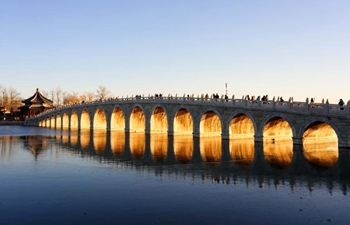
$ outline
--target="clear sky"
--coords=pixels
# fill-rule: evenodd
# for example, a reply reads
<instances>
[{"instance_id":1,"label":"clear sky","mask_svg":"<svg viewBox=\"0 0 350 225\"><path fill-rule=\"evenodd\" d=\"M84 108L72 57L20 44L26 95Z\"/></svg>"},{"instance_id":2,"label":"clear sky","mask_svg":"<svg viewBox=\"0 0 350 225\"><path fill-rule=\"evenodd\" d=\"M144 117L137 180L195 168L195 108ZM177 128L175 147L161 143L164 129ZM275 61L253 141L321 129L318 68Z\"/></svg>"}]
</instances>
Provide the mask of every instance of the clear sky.
<instances>
[{"instance_id":1,"label":"clear sky","mask_svg":"<svg viewBox=\"0 0 350 225\"><path fill-rule=\"evenodd\" d=\"M243 95L257 95L282 96L286 99L293 96L295 101L305 101L306 97L314 97L318 103L324 98L335 104L341 97L346 101L350 100L350 0L254 0L94 0L0 0L0 85L17 89L23 98L28 98L39 88L48 92L59 87L66 92L96 92L99 86L104 86L111 91L114 96L161 93L174 95L216 93L225 94L225 83L228 83L228 94L239 98Z\"/></svg>"}]
</instances>

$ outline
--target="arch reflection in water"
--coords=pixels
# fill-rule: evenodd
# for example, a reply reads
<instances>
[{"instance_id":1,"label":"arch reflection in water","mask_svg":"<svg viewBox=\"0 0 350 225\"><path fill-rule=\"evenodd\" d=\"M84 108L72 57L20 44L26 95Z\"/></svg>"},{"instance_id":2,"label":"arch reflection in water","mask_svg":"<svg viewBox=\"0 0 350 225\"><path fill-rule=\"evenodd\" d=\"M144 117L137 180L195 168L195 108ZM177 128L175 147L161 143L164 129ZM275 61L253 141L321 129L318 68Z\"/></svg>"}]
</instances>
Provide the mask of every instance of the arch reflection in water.
<instances>
[{"instance_id":1,"label":"arch reflection in water","mask_svg":"<svg viewBox=\"0 0 350 225\"><path fill-rule=\"evenodd\" d=\"M264 139L263 146L264 155L267 162L274 167L282 169L285 168L291 164L293 159L293 140L273 141Z\"/></svg>"},{"instance_id":2,"label":"arch reflection in water","mask_svg":"<svg viewBox=\"0 0 350 225\"><path fill-rule=\"evenodd\" d=\"M150 140L151 152L153 159L158 162L162 162L166 159L167 155L168 145L168 137L167 133L152 133L150 136Z\"/></svg>"},{"instance_id":3,"label":"arch reflection in water","mask_svg":"<svg viewBox=\"0 0 350 225\"><path fill-rule=\"evenodd\" d=\"M303 153L305 158L309 163L309 164L318 169L326 169L331 168L337 163L339 155L338 144L336 140L332 141L334 142L329 142L329 138L325 143L321 140L317 141L318 140L309 140L309 142L303 143ZM313 139L317 139L319 138L315 138Z\"/></svg>"},{"instance_id":4,"label":"arch reflection in water","mask_svg":"<svg viewBox=\"0 0 350 225\"><path fill-rule=\"evenodd\" d=\"M200 137L200 153L203 161L206 162L219 162L221 158L222 152L222 140L220 136L218 137Z\"/></svg>"},{"instance_id":5,"label":"arch reflection in water","mask_svg":"<svg viewBox=\"0 0 350 225\"><path fill-rule=\"evenodd\" d=\"M134 158L139 160L142 159L143 155L144 155L146 143L145 145L146 136L145 133L141 132L133 132L135 133L130 133L129 141L130 145L130 151Z\"/></svg>"},{"instance_id":6,"label":"arch reflection in water","mask_svg":"<svg viewBox=\"0 0 350 225\"><path fill-rule=\"evenodd\" d=\"M61 140L63 144L67 145L69 143L69 139L70 135L68 133L64 132L62 132L61 135Z\"/></svg>"},{"instance_id":7,"label":"arch reflection in water","mask_svg":"<svg viewBox=\"0 0 350 225\"><path fill-rule=\"evenodd\" d=\"M96 152L99 153L103 152L106 146L106 143L107 131L102 129L100 130L93 130L93 145Z\"/></svg>"},{"instance_id":8,"label":"arch reflection in water","mask_svg":"<svg viewBox=\"0 0 350 225\"><path fill-rule=\"evenodd\" d=\"M70 134L70 143L72 147L76 148L78 144L78 142L79 136L78 138L78 133L75 129L75 131L71 131Z\"/></svg>"},{"instance_id":9,"label":"arch reflection in water","mask_svg":"<svg viewBox=\"0 0 350 225\"><path fill-rule=\"evenodd\" d=\"M174 135L173 141L174 151L175 156L177 161L180 163L189 163L191 160L193 156L193 151L194 147L193 136L191 135Z\"/></svg>"},{"instance_id":10,"label":"arch reflection in water","mask_svg":"<svg viewBox=\"0 0 350 225\"><path fill-rule=\"evenodd\" d=\"M111 141L110 139L111 150L115 156L120 156L122 155L125 148L125 132L123 131L111 131L110 136Z\"/></svg>"},{"instance_id":11,"label":"arch reflection in water","mask_svg":"<svg viewBox=\"0 0 350 225\"><path fill-rule=\"evenodd\" d=\"M231 158L235 164L244 166L248 166L253 163L255 150L254 149L254 138L246 138L242 139L238 138L231 138L229 147L230 153Z\"/></svg>"},{"instance_id":12,"label":"arch reflection in water","mask_svg":"<svg viewBox=\"0 0 350 225\"><path fill-rule=\"evenodd\" d=\"M80 134L80 141L81 147L83 150L87 150L89 149L90 139L90 131L91 133L90 129L81 129Z\"/></svg>"}]
</instances>

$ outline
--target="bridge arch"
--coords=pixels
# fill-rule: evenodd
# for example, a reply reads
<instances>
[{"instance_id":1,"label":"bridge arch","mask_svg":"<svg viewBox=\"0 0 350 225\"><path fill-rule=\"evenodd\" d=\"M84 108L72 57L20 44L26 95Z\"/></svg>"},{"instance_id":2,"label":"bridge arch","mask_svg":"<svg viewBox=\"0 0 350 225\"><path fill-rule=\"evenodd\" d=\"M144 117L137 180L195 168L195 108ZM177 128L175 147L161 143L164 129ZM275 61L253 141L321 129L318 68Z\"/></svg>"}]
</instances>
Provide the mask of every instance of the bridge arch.
<instances>
[{"instance_id":1,"label":"bridge arch","mask_svg":"<svg viewBox=\"0 0 350 225\"><path fill-rule=\"evenodd\" d=\"M135 132L145 132L146 126L146 122L144 110L141 106L142 105L135 105L131 112L130 117L130 131Z\"/></svg>"},{"instance_id":2,"label":"bridge arch","mask_svg":"<svg viewBox=\"0 0 350 225\"><path fill-rule=\"evenodd\" d=\"M174 116L173 128L174 134L193 134L194 130L194 123L193 118L194 118L190 110L189 110L185 107L180 107L176 109L176 112Z\"/></svg>"},{"instance_id":3,"label":"bridge arch","mask_svg":"<svg viewBox=\"0 0 350 225\"><path fill-rule=\"evenodd\" d=\"M250 113L245 110L241 109L238 109L230 116L227 125L228 123L228 130L227 132L230 138L247 138L254 137L257 131L257 126L255 121L253 117Z\"/></svg>"},{"instance_id":4,"label":"bridge arch","mask_svg":"<svg viewBox=\"0 0 350 225\"><path fill-rule=\"evenodd\" d=\"M153 107L151 116L150 121L150 132L157 133L167 133L169 128L168 123L168 115L165 108L159 105Z\"/></svg>"},{"instance_id":5,"label":"bridge arch","mask_svg":"<svg viewBox=\"0 0 350 225\"><path fill-rule=\"evenodd\" d=\"M306 160L310 165L319 169L327 169L333 167L337 163L339 156L339 152L338 143L342 141L342 137L340 132L337 126L331 121L325 118L312 118L304 124L300 131L300 136L302 137L303 153Z\"/></svg>"},{"instance_id":6,"label":"bridge arch","mask_svg":"<svg viewBox=\"0 0 350 225\"><path fill-rule=\"evenodd\" d=\"M111 114L111 119L110 124L111 128L109 129L114 130L125 130L125 115L121 107L117 106L115 106Z\"/></svg>"},{"instance_id":7,"label":"bridge arch","mask_svg":"<svg viewBox=\"0 0 350 225\"><path fill-rule=\"evenodd\" d=\"M51 115L50 120L50 127L54 129L55 127L56 129L56 125L55 121L56 123L55 116L53 115Z\"/></svg>"},{"instance_id":8,"label":"bridge arch","mask_svg":"<svg viewBox=\"0 0 350 225\"><path fill-rule=\"evenodd\" d=\"M56 116L56 127L57 129L61 129L62 127L61 115L58 113Z\"/></svg>"},{"instance_id":9,"label":"bridge arch","mask_svg":"<svg viewBox=\"0 0 350 225\"><path fill-rule=\"evenodd\" d=\"M74 110L73 110L70 117L70 129L77 129L79 128L79 124L78 115L76 111Z\"/></svg>"},{"instance_id":10,"label":"bridge arch","mask_svg":"<svg viewBox=\"0 0 350 225\"><path fill-rule=\"evenodd\" d=\"M337 140L342 140L342 136L340 131L336 125L331 121L325 118L319 117L315 118L312 118L304 124L300 130L299 135L300 138L309 137L335 137L336 135Z\"/></svg>"},{"instance_id":11,"label":"bridge arch","mask_svg":"<svg viewBox=\"0 0 350 225\"><path fill-rule=\"evenodd\" d=\"M90 125L91 123L90 119L90 115L87 109L83 109L83 110L80 117L80 128L83 129L90 129Z\"/></svg>"},{"instance_id":12,"label":"bridge arch","mask_svg":"<svg viewBox=\"0 0 350 225\"><path fill-rule=\"evenodd\" d=\"M44 122L46 129L49 125L49 123L48 118L45 118L45 122Z\"/></svg>"},{"instance_id":13,"label":"bridge arch","mask_svg":"<svg viewBox=\"0 0 350 225\"><path fill-rule=\"evenodd\" d=\"M62 128L64 129L68 129L69 127L69 117L67 112L64 112L62 118Z\"/></svg>"},{"instance_id":14,"label":"bridge arch","mask_svg":"<svg viewBox=\"0 0 350 225\"><path fill-rule=\"evenodd\" d=\"M199 133L200 135L209 136L221 136L223 132L222 126L223 127L222 119L220 114L217 110L210 108L211 109L206 109L200 113L198 124L199 124Z\"/></svg>"},{"instance_id":15,"label":"bridge arch","mask_svg":"<svg viewBox=\"0 0 350 225\"><path fill-rule=\"evenodd\" d=\"M93 129L107 129L107 121L105 111L101 108L97 108L94 114L93 119Z\"/></svg>"},{"instance_id":16,"label":"bridge arch","mask_svg":"<svg viewBox=\"0 0 350 225\"><path fill-rule=\"evenodd\" d=\"M260 133L263 138L280 139L286 140L288 139L292 140L292 138L296 137L296 132L292 122L287 116L281 113L272 113L264 119L261 125L259 133Z\"/></svg>"}]
</instances>

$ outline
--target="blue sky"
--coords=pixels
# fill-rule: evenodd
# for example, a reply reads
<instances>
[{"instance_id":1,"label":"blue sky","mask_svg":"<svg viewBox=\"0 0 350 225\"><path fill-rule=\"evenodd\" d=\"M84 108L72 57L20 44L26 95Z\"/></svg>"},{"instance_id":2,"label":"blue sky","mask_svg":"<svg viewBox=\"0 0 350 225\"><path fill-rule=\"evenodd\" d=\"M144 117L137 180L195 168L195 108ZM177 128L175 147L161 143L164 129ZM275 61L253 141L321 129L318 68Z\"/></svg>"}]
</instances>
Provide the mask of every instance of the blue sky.
<instances>
[{"instance_id":1,"label":"blue sky","mask_svg":"<svg viewBox=\"0 0 350 225\"><path fill-rule=\"evenodd\" d=\"M295 101L303 101L308 97L315 97L317 102L324 98L335 104L341 97L346 101L350 99L350 1L346 0L285 1L185 0L119 0L109 1L71 0L31 1L1 0L0 5L0 85L17 89L23 98L31 97L37 87L48 92L59 87L68 93L96 92L99 85L107 87L114 96L161 93L174 95L215 93L224 94L227 82L229 96L256 95L283 96L285 100L293 95Z\"/></svg>"}]
</instances>

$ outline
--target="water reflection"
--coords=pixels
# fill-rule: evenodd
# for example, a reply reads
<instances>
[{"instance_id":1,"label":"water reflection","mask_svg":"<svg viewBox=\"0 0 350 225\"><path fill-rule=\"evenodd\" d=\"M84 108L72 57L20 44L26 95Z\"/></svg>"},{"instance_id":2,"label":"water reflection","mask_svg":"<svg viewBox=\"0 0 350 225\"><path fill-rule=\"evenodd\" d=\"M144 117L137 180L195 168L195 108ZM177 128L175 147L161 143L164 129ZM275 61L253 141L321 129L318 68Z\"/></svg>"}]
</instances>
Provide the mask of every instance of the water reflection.
<instances>
[{"instance_id":1,"label":"water reflection","mask_svg":"<svg viewBox=\"0 0 350 225\"><path fill-rule=\"evenodd\" d=\"M82 129L80 132L80 143L81 147L83 150L87 150L89 149L90 137L90 129Z\"/></svg>"},{"instance_id":2,"label":"water reflection","mask_svg":"<svg viewBox=\"0 0 350 225\"><path fill-rule=\"evenodd\" d=\"M339 155L338 146L336 139L331 140L327 139L327 140L323 139L321 140L318 138L306 138L308 139L303 142L303 153L305 158L309 163L311 165L316 168L322 169L326 169L331 168L337 163Z\"/></svg>"},{"instance_id":3,"label":"water reflection","mask_svg":"<svg viewBox=\"0 0 350 225\"><path fill-rule=\"evenodd\" d=\"M125 148L125 132L123 131L111 131L110 136L111 141L110 139L111 150L115 156L120 156L122 155Z\"/></svg>"},{"instance_id":4,"label":"water reflection","mask_svg":"<svg viewBox=\"0 0 350 225\"><path fill-rule=\"evenodd\" d=\"M293 141L291 140L274 141L268 140L264 140L263 145L264 155L267 162L274 167L282 169L288 166L292 163L293 157Z\"/></svg>"},{"instance_id":5,"label":"water reflection","mask_svg":"<svg viewBox=\"0 0 350 225\"><path fill-rule=\"evenodd\" d=\"M146 137L145 133L139 132L133 132L135 133L130 133L130 140L129 142L130 146L130 150L134 158L138 160L142 159L143 156L145 151L146 146L145 143Z\"/></svg>"},{"instance_id":6,"label":"water reflection","mask_svg":"<svg viewBox=\"0 0 350 225\"><path fill-rule=\"evenodd\" d=\"M70 134L70 143L72 147L77 148L78 146L78 138L79 140L78 132L76 131L72 132Z\"/></svg>"},{"instance_id":7,"label":"water reflection","mask_svg":"<svg viewBox=\"0 0 350 225\"><path fill-rule=\"evenodd\" d=\"M154 160L158 162L162 162L166 159L167 155L168 145L168 137L167 133L152 133L150 137L151 153Z\"/></svg>"},{"instance_id":8,"label":"water reflection","mask_svg":"<svg viewBox=\"0 0 350 225\"><path fill-rule=\"evenodd\" d=\"M327 188L332 189L339 186L346 193L350 185L350 155L348 149L339 150L337 143L311 141L303 143L303 145L295 145L290 141L275 141L256 142L252 139L237 139L223 140L219 137L208 137L194 138L190 135L168 137L166 134L127 133L115 131L111 132L91 132L87 129L79 132L63 133L50 136L24 136L19 139L15 137L0 137L0 157L4 157L13 154L13 148L12 143L22 143L25 149L29 150L37 161L47 149L56 154L50 157L59 157L60 152L69 151L76 154L76 157L98 157L99 161L103 163L121 165L122 167L141 168L156 174L174 173L178 176L182 175L188 177L198 177L202 180L209 179L213 181L227 184L231 183L244 183L248 186L256 183L260 187L282 184L290 184L294 190L295 185L305 183L311 192L318 183L326 184ZM215 167L211 163L206 162L215 162Z\"/></svg>"},{"instance_id":9,"label":"water reflection","mask_svg":"<svg viewBox=\"0 0 350 225\"><path fill-rule=\"evenodd\" d=\"M220 136L214 137L216 136L212 137L200 137L200 153L203 161L206 162L216 162L220 161L222 153L222 140Z\"/></svg>"},{"instance_id":10,"label":"water reflection","mask_svg":"<svg viewBox=\"0 0 350 225\"><path fill-rule=\"evenodd\" d=\"M93 142L94 148L97 153L99 153L103 152L106 146L106 137L107 131L103 129L98 129L100 130L93 130Z\"/></svg>"},{"instance_id":11,"label":"water reflection","mask_svg":"<svg viewBox=\"0 0 350 225\"><path fill-rule=\"evenodd\" d=\"M48 148L49 144L49 142L47 138L43 136L39 135L34 135L36 136L22 136L21 139L25 140L25 147L26 147L32 152L35 157L41 152L42 152Z\"/></svg>"},{"instance_id":12,"label":"water reflection","mask_svg":"<svg viewBox=\"0 0 350 225\"><path fill-rule=\"evenodd\" d=\"M174 152L176 159L179 163L187 163L191 161L193 155L194 147L193 139L192 135L175 135L173 138Z\"/></svg>"},{"instance_id":13,"label":"water reflection","mask_svg":"<svg viewBox=\"0 0 350 225\"><path fill-rule=\"evenodd\" d=\"M243 139L237 138L234 138L230 139L230 150L229 148L231 158L235 164L243 166L248 166L253 163L254 159L254 138L247 138Z\"/></svg>"}]
</instances>

